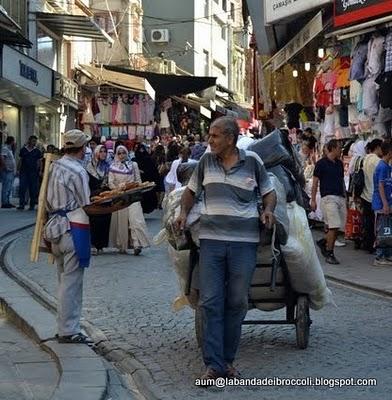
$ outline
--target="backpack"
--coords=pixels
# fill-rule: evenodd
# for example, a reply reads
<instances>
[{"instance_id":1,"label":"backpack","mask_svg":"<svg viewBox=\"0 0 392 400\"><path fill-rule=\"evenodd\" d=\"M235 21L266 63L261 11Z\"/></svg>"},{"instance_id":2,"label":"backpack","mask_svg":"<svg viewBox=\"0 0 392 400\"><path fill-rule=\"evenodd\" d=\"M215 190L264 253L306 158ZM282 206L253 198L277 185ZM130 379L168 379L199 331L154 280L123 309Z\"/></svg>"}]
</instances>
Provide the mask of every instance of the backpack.
<instances>
[{"instance_id":1,"label":"backpack","mask_svg":"<svg viewBox=\"0 0 392 400\"><path fill-rule=\"evenodd\" d=\"M354 195L354 197L360 197L364 189L365 185L365 177L363 169L364 157L358 157L358 158L355 163L355 167L351 177L350 186L349 191L351 195Z\"/></svg>"}]
</instances>

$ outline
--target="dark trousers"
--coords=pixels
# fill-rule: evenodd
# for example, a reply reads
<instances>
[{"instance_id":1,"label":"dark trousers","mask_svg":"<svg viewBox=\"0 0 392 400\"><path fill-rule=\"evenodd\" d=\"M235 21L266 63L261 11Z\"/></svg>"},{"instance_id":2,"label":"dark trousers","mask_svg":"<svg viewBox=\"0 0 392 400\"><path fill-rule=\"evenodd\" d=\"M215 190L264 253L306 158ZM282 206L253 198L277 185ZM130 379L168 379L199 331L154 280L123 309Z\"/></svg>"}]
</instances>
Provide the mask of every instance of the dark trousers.
<instances>
[{"instance_id":1,"label":"dark trousers","mask_svg":"<svg viewBox=\"0 0 392 400\"><path fill-rule=\"evenodd\" d=\"M30 207L34 207L38 202L38 192L39 184L38 186L39 179L38 172L20 172L20 182L19 197L20 197L19 201L19 205L24 208L26 201L26 194L27 190L29 191Z\"/></svg>"},{"instance_id":2,"label":"dark trousers","mask_svg":"<svg viewBox=\"0 0 392 400\"><path fill-rule=\"evenodd\" d=\"M362 203L363 213L363 249L372 252L374 251L375 233L375 216L371 203L361 198Z\"/></svg>"}]
</instances>

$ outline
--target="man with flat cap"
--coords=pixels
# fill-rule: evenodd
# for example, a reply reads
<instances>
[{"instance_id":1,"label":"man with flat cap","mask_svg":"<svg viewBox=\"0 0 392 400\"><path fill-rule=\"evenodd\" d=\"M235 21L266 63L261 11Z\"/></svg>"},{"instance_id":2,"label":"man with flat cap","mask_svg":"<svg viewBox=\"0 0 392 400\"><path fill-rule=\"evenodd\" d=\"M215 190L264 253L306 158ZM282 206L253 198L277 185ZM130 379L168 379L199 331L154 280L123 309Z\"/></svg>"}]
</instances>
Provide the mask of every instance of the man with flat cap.
<instances>
[{"instance_id":1,"label":"man with flat cap","mask_svg":"<svg viewBox=\"0 0 392 400\"><path fill-rule=\"evenodd\" d=\"M58 160L52 163L49 177L46 206L48 211L49 217L44 229L44 238L49 243L57 264L58 272L58 292L57 321L58 329L57 338L60 343L73 343L92 344L91 340L81 332L80 321L82 306L83 282L84 268L89 267L90 255L90 238L89 219L83 208L90 204L90 194L88 174L83 167L83 161L86 145L91 138L79 130L74 129L64 133L64 156Z\"/></svg>"}]
</instances>

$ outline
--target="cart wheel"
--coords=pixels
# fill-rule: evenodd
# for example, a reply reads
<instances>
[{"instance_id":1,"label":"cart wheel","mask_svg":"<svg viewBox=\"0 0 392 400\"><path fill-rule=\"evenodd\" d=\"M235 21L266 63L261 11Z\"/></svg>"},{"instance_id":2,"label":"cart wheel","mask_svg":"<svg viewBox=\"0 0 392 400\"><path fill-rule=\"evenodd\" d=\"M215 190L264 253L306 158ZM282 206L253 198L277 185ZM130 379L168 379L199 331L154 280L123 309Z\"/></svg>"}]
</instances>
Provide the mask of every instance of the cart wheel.
<instances>
[{"instance_id":1,"label":"cart wheel","mask_svg":"<svg viewBox=\"0 0 392 400\"><path fill-rule=\"evenodd\" d=\"M202 315L200 307L196 307L195 312L195 330L197 342L199 347L201 348L202 344Z\"/></svg>"},{"instance_id":2,"label":"cart wheel","mask_svg":"<svg viewBox=\"0 0 392 400\"><path fill-rule=\"evenodd\" d=\"M310 326L311 323L309 311L309 304L307 296L299 296L297 300L296 315L296 334L297 344L298 348L302 349L306 349L308 347Z\"/></svg>"}]
</instances>

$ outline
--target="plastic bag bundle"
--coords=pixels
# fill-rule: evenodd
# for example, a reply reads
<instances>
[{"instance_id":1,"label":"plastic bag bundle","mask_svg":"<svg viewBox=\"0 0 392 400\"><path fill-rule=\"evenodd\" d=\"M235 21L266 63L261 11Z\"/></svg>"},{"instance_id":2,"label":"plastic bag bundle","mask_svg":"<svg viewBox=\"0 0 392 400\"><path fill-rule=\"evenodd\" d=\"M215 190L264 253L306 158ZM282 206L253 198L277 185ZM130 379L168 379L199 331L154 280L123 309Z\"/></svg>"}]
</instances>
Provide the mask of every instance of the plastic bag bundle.
<instances>
[{"instance_id":1,"label":"plastic bag bundle","mask_svg":"<svg viewBox=\"0 0 392 400\"><path fill-rule=\"evenodd\" d=\"M178 166L177 171L177 178L178 180L181 184L183 186L187 185L198 163L198 162L193 160L183 163L182 163Z\"/></svg>"},{"instance_id":2,"label":"plastic bag bundle","mask_svg":"<svg viewBox=\"0 0 392 400\"><path fill-rule=\"evenodd\" d=\"M255 142L248 147L248 150L253 151L258 154L263 161L266 168L273 167L277 165L291 162L291 156L289 152L283 144L281 133L278 129L276 129L268 135L263 138Z\"/></svg>"},{"instance_id":3,"label":"plastic bag bundle","mask_svg":"<svg viewBox=\"0 0 392 400\"><path fill-rule=\"evenodd\" d=\"M280 244L284 244L287 242L289 229L289 219L287 214L286 199L286 192L284 187L280 181L273 173L269 172L268 174L277 197L277 202L274 214L276 218L276 234ZM271 244L271 235L272 231L263 230L261 233L260 243L265 244ZM268 235L268 237L265 236Z\"/></svg>"},{"instance_id":4,"label":"plastic bag bundle","mask_svg":"<svg viewBox=\"0 0 392 400\"><path fill-rule=\"evenodd\" d=\"M295 202L293 202L287 205L287 211L290 222L288 243L281 248L284 255L288 268L291 285L296 292L309 295L310 307L315 310L319 310L329 303L334 304L331 292L327 286L323 271L318 258L310 229L309 228L305 210Z\"/></svg>"}]
</instances>

